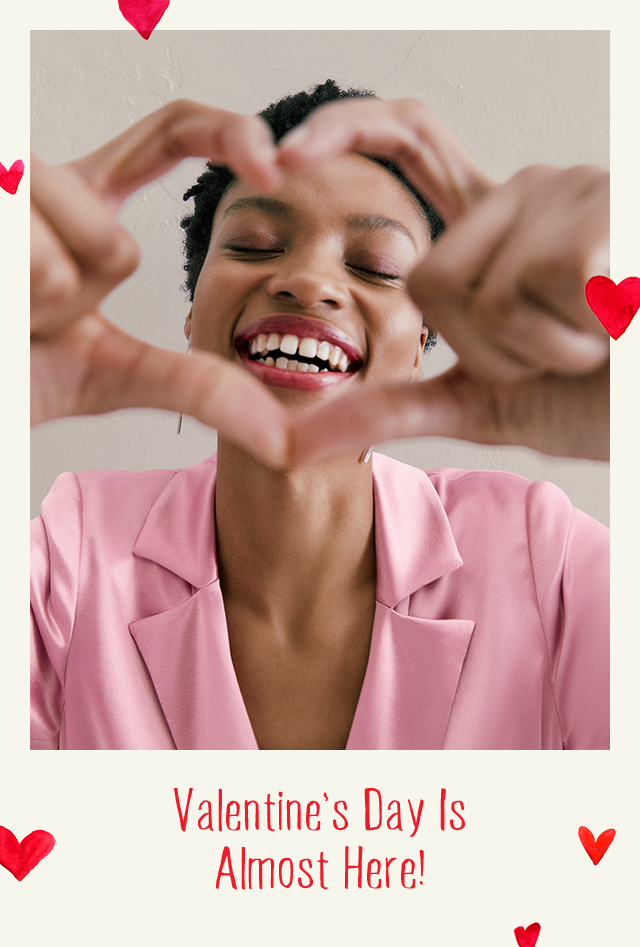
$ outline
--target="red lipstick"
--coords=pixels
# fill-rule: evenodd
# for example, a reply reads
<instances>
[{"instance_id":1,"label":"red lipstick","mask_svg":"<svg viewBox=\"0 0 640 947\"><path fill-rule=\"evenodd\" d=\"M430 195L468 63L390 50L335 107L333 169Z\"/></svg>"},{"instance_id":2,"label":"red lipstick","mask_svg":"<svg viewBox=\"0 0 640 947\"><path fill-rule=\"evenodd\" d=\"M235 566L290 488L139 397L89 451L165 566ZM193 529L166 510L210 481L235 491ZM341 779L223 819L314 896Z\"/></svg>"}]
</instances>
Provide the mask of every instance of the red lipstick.
<instances>
[{"instance_id":1,"label":"red lipstick","mask_svg":"<svg viewBox=\"0 0 640 947\"><path fill-rule=\"evenodd\" d=\"M235 341L235 347L241 360L249 370L267 384L310 391L323 389L343 383L352 378L363 365L363 359L350 338L341 330L318 319L292 314L276 314L255 321L241 331Z\"/></svg>"}]
</instances>

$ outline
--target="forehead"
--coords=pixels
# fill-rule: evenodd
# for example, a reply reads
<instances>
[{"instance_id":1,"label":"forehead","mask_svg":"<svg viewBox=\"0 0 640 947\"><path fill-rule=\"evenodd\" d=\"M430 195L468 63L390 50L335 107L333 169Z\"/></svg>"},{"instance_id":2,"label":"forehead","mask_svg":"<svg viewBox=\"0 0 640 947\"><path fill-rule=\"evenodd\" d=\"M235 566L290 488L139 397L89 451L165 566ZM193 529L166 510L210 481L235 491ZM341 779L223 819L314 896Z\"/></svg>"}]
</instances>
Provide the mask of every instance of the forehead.
<instances>
[{"instance_id":1,"label":"forehead","mask_svg":"<svg viewBox=\"0 0 640 947\"><path fill-rule=\"evenodd\" d=\"M214 222L214 232L226 221L241 219L247 214L259 215L297 225L365 231L370 230L396 232L410 240L420 250L430 241L428 223L419 205L411 193L391 172L369 159L359 155L350 154L341 156L318 167L287 174L282 186L275 192L261 194L242 182L235 182L224 195L216 211Z\"/></svg>"}]
</instances>

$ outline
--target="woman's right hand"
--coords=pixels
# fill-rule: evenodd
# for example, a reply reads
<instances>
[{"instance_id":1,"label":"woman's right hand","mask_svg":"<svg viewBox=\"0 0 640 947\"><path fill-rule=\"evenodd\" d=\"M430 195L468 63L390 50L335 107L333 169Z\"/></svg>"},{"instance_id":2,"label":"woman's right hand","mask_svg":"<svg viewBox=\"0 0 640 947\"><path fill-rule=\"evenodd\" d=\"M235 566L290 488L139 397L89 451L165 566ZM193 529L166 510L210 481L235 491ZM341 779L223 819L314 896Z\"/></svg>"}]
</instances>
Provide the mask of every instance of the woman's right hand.
<instances>
[{"instance_id":1,"label":"woman's right hand","mask_svg":"<svg viewBox=\"0 0 640 947\"><path fill-rule=\"evenodd\" d=\"M449 227L408 277L408 291L423 315L425 324L441 333L458 356L458 363L447 372L426 382L351 388L345 395L321 405L297 432L292 451L294 462L317 462L334 453L362 450L369 444L406 436L447 436L481 443L525 446L551 455L606 460L609 446L609 336L587 304L584 294L585 281L608 268L609 178L604 170L584 165L569 169L535 166L523 169L503 185L491 181L433 114L417 100L386 101L374 98L346 99L322 106L280 142L279 166L301 171L350 151L392 159L442 215Z\"/></svg>"},{"instance_id":2,"label":"woman's right hand","mask_svg":"<svg viewBox=\"0 0 640 947\"><path fill-rule=\"evenodd\" d=\"M151 407L186 413L217 429L268 463L278 466L284 461L286 446L286 416L282 405L250 374L225 359L204 353L180 354L149 345L117 328L98 309L105 296L136 269L140 255L135 241L115 217L122 202L136 190L171 169L186 156L204 157L231 167L238 176L264 191L277 186L283 173L276 167L276 149L268 126L260 118L244 116L186 101L176 101L151 114L93 153L67 165L51 166L32 156L31 285L32 424L58 417L102 413L128 407Z\"/></svg>"}]
</instances>

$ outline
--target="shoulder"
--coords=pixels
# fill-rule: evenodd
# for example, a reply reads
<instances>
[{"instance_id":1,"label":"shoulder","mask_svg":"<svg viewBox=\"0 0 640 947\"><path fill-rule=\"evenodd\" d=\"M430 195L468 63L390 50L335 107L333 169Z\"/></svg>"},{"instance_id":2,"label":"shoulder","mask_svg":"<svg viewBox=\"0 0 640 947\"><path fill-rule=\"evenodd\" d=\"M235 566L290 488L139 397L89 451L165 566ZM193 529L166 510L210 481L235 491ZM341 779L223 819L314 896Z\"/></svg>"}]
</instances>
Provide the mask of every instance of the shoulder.
<instances>
[{"instance_id":1,"label":"shoulder","mask_svg":"<svg viewBox=\"0 0 640 947\"><path fill-rule=\"evenodd\" d=\"M487 502L503 505L507 503L520 503L535 495L540 489L553 502L569 502L565 494L556 486L545 481L532 481L520 475L506 471L488 470L468 470L453 468L443 468L425 472L440 496L450 502L461 501L468 497L481 497Z\"/></svg>"},{"instance_id":2,"label":"shoulder","mask_svg":"<svg viewBox=\"0 0 640 947\"><path fill-rule=\"evenodd\" d=\"M463 470L451 468L425 472L449 515L456 516L474 510L485 520L496 518L504 522L512 518L519 520L524 517L529 525L538 516L566 519L570 517L573 508L569 499L559 487L547 481L532 481L520 475L505 471Z\"/></svg>"},{"instance_id":3,"label":"shoulder","mask_svg":"<svg viewBox=\"0 0 640 947\"><path fill-rule=\"evenodd\" d=\"M608 555L609 529L579 509L574 508L566 494L556 485L546 481L533 481L510 472L444 469L426 472L444 507L456 540L496 549L503 561L511 553L525 553L537 581L547 581L558 563L570 560L574 565L583 560L602 563Z\"/></svg>"},{"instance_id":4,"label":"shoulder","mask_svg":"<svg viewBox=\"0 0 640 947\"><path fill-rule=\"evenodd\" d=\"M157 498L177 474L179 470L158 470L145 471L97 470L83 472L76 475L79 490L85 510L91 510L98 514L102 511L108 515L130 515L153 504Z\"/></svg>"},{"instance_id":5,"label":"shoulder","mask_svg":"<svg viewBox=\"0 0 640 947\"><path fill-rule=\"evenodd\" d=\"M138 472L114 470L92 470L79 473L65 472L57 477L50 491L42 503L41 516L44 521L66 519L76 511L79 518L87 516L96 518L125 516L152 503L176 474L176 470L157 470Z\"/></svg>"},{"instance_id":6,"label":"shoulder","mask_svg":"<svg viewBox=\"0 0 640 947\"><path fill-rule=\"evenodd\" d=\"M400 462L384 455L376 455L376 475L388 485L392 484L398 489L407 489L414 486L418 489L428 481L448 515L456 516L474 511L487 517L492 513L504 519L508 515L519 515L526 509L546 508L570 513L572 506L566 494L554 484L544 481L532 481L520 475L505 471L446 468L434 470L423 470Z\"/></svg>"},{"instance_id":7,"label":"shoulder","mask_svg":"<svg viewBox=\"0 0 640 947\"><path fill-rule=\"evenodd\" d=\"M396 493L413 498L413 503L421 503L431 495L444 512L457 543L469 546L473 544L478 548L496 543L505 553L511 543L522 547L531 542L541 550L553 548L558 554L572 532L608 537L607 528L572 506L570 499L558 486L546 481L533 481L514 473L503 471L448 468L423 471L384 456L377 455L377 476L384 478L386 489L392 484Z\"/></svg>"},{"instance_id":8,"label":"shoulder","mask_svg":"<svg viewBox=\"0 0 640 947\"><path fill-rule=\"evenodd\" d=\"M84 535L93 530L100 531L107 525L111 534L119 528L125 533L139 532L150 510L169 485L180 475L184 480L186 490L195 481L215 477L215 457L191 468L161 469L142 471L107 470L103 469L74 473L64 473L57 478L42 505L40 520L48 530L55 528L68 530L79 529Z\"/></svg>"}]
</instances>

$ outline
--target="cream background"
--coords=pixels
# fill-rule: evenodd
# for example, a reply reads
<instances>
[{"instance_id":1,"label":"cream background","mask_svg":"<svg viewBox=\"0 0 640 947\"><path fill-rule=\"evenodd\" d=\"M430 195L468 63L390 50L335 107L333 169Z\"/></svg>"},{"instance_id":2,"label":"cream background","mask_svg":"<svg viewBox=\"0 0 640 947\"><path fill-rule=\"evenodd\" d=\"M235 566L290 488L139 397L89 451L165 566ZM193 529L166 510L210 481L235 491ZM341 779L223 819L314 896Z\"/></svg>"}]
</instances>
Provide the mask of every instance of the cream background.
<instances>
[{"instance_id":1,"label":"cream background","mask_svg":"<svg viewBox=\"0 0 640 947\"><path fill-rule=\"evenodd\" d=\"M0 820L21 838L37 827L51 830L58 841L53 853L21 883L0 868L3 943L23 945L140 945L279 944L420 943L446 947L514 945L513 927L540 921L539 947L594 946L631 943L636 927L638 821L634 794L637 770L636 598L639 513L636 440L640 341L638 317L614 349L612 501L613 541L614 749L608 754L353 754L199 754L119 753L31 754L27 746L26 627L27 391L25 323L27 307L27 175L15 197L0 191L0 293L7 337L0 382L5 415L4 511L1 579L5 608L3 659L0 663L0 744L3 748ZM321 792L355 799L365 785L387 786L397 797L429 795L436 807L440 785L465 801L469 827L451 838L432 826L424 835L430 885L416 892L317 892L216 893L213 886L218 839L180 833L172 797L173 785L192 786L204 798L221 785L229 795L284 790L291 796L308 797ZM467 26L598 28L612 29L613 279L640 274L639 240L634 218L640 209L640 183L637 178L637 31L626 6L543 2L532 13L514 5L458 3L452 15L401 4L393 5L393 25L442 27ZM4 89L0 159L6 164L28 153L28 28L121 29L123 22L114 2L34 1L12 10L13 27L0 33L0 80ZM270 27L362 26L364 6L326 3L315 13L294 5L224 12L198 0L173 0L162 24L172 28ZM613 825L619 833L603 862L595 869L580 847L576 832L581 823L598 832ZM349 842L394 854L401 846L351 833ZM390 11L372 14L366 11L367 26L388 27ZM344 842L323 833L322 844L329 855ZM139 60L163 30L159 28L146 45L138 36ZM304 849L315 852L321 842L303 838ZM260 841L264 855L277 845Z\"/></svg>"},{"instance_id":2,"label":"cream background","mask_svg":"<svg viewBox=\"0 0 640 947\"><path fill-rule=\"evenodd\" d=\"M133 32L37 32L32 35L32 134L34 151L51 162L65 161L90 151L167 101L183 96L241 112L254 113L276 99L333 77L342 85L371 88L384 98L418 97L428 104L496 180L505 180L527 163L547 163L565 166L582 162L609 165L608 33L604 32L476 31L333 31L161 32L140 52L138 34ZM64 420L35 429L32 442L32 516L36 514L54 479L61 471L97 468L140 469L187 466L215 452L213 431L189 419L176 437L176 416L146 411L127 411L106 417ZM184 280L180 219L190 207L180 199L204 165L194 158L132 198L122 215L142 247L143 261L135 276L108 299L104 309L111 319L146 340L184 351L182 324L189 305L179 288ZM549 479L563 488L575 505L608 523L608 464L552 458L521 448L490 448L442 438L428 438L386 445L383 450L420 468L509 469L533 479ZM439 374L455 360L443 339L425 361L425 375Z\"/></svg>"}]
</instances>

